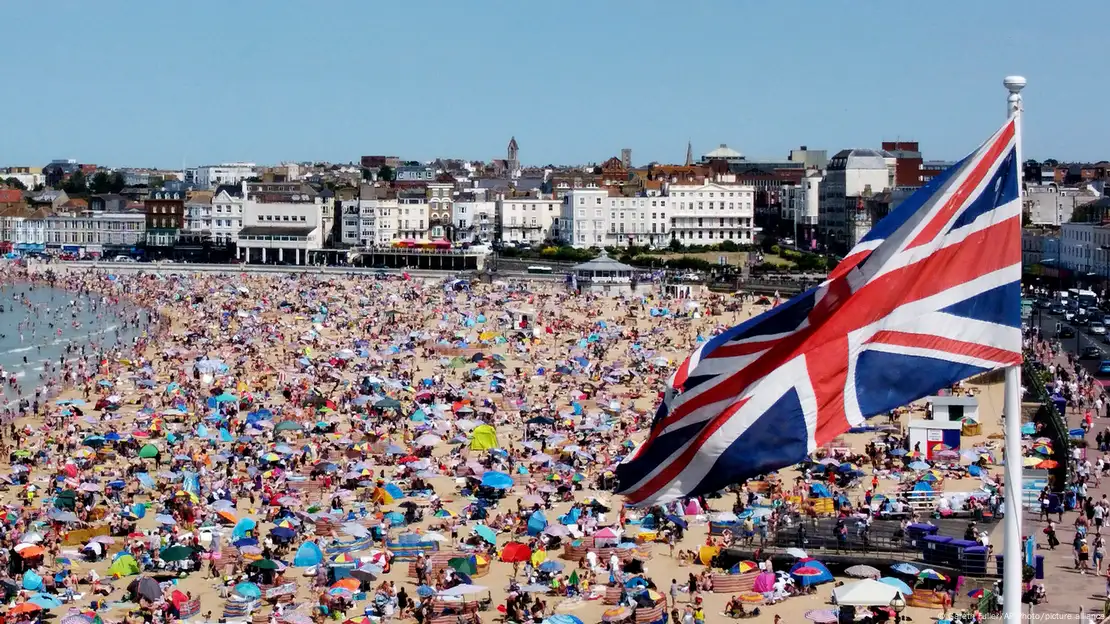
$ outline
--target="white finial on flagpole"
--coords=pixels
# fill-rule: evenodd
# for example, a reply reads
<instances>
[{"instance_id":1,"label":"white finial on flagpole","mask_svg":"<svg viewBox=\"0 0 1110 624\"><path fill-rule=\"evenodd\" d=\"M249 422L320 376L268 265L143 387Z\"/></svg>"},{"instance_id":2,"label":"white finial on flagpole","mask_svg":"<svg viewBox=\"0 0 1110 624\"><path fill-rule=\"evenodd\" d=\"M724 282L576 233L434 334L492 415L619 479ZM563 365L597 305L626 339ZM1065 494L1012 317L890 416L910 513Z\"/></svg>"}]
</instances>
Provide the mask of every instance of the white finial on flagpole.
<instances>
[{"instance_id":1,"label":"white finial on flagpole","mask_svg":"<svg viewBox=\"0 0 1110 624\"><path fill-rule=\"evenodd\" d=\"M1021 614L1022 576L1024 561L1024 552L1022 522L1023 460L1021 448L1021 366L1010 366L1005 372L1004 404L1003 409L1005 440L1005 486L1003 588L1003 611L1004 621L1013 623L1019 621ZM1023 76L1008 76L1002 81L1008 92L1007 118L1015 118L1023 109L1021 92L1027 83ZM1022 175L1020 117L1015 120L1015 146L1018 176ZM1019 181L1019 198L1024 194Z\"/></svg>"},{"instance_id":2,"label":"white finial on flagpole","mask_svg":"<svg viewBox=\"0 0 1110 624\"><path fill-rule=\"evenodd\" d=\"M1004 78L1003 83L1006 88L1009 92L1008 101L1007 113L1011 116L1022 110L1022 97L1020 93L1027 83L1026 78L1014 75Z\"/></svg>"}]
</instances>

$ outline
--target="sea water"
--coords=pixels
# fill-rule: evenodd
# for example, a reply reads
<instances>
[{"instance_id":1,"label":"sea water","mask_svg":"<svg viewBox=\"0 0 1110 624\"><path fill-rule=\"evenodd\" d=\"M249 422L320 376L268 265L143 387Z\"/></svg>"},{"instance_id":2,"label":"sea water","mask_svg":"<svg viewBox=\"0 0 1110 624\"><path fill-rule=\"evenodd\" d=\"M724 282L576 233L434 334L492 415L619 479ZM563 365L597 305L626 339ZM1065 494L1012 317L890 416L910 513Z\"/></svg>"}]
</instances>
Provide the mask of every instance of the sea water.
<instances>
[{"instance_id":1,"label":"sea water","mask_svg":"<svg viewBox=\"0 0 1110 624\"><path fill-rule=\"evenodd\" d=\"M1 403L6 404L19 397L33 396L36 388L41 386L49 376L60 377L60 361L85 357L91 366L95 366L95 355L120 345L130 345L139 331L127 325L127 321L135 316L137 308L126 305L114 305L98 295L81 294L37 284L0 284L0 368L3 372ZM18 382L18 388L9 382L13 376Z\"/></svg>"}]
</instances>

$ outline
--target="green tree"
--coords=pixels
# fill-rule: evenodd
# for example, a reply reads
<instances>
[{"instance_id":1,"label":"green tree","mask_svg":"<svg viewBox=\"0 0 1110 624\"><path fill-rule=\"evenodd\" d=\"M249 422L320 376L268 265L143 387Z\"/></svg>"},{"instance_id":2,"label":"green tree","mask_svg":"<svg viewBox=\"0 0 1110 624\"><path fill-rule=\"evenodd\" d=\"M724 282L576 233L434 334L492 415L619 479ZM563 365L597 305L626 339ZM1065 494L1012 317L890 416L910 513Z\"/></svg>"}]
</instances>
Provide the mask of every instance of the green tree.
<instances>
[{"instance_id":1,"label":"green tree","mask_svg":"<svg viewBox=\"0 0 1110 624\"><path fill-rule=\"evenodd\" d=\"M387 165L383 165L379 170L378 175L378 179L383 181L392 182L396 180L396 174L395 170L391 167Z\"/></svg>"},{"instance_id":2,"label":"green tree","mask_svg":"<svg viewBox=\"0 0 1110 624\"><path fill-rule=\"evenodd\" d=\"M10 177L3 181L6 184L11 187L22 191L26 191L28 189L26 187L21 181L14 177Z\"/></svg>"},{"instance_id":3,"label":"green tree","mask_svg":"<svg viewBox=\"0 0 1110 624\"><path fill-rule=\"evenodd\" d=\"M107 172L103 171L97 171L91 179L89 183L89 188L92 193L97 194L104 194L110 192L111 182L111 178Z\"/></svg>"},{"instance_id":4,"label":"green tree","mask_svg":"<svg viewBox=\"0 0 1110 624\"><path fill-rule=\"evenodd\" d=\"M672 238L669 244L669 249L673 252L679 252L683 251L683 246L681 242L676 238Z\"/></svg>"},{"instance_id":5,"label":"green tree","mask_svg":"<svg viewBox=\"0 0 1110 624\"><path fill-rule=\"evenodd\" d=\"M127 186L125 180L122 174L118 172L114 172L111 176L109 188L109 193L118 194Z\"/></svg>"},{"instance_id":6,"label":"green tree","mask_svg":"<svg viewBox=\"0 0 1110 624\"><path fill-rule=\"evenodd\" d=\"M78 195L87 193L88 190L86 177L81 170L77 170L63 183L62 188L68 195Z\"/></svg>"}]
</instances>

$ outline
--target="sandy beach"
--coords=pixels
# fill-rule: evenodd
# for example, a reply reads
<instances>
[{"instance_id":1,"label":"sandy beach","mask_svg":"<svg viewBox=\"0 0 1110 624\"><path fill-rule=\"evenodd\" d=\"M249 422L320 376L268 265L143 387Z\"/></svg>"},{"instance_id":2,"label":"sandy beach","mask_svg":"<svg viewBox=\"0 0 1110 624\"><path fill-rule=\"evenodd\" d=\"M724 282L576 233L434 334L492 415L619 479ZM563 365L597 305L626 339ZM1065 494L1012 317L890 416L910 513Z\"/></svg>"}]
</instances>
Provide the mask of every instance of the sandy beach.
<instances>
[{"instance_id":1,"label":"sandy beach","mask_svg":"<svg viewBox=\"0 0 1110 624\"><path fill-rule=\"evenodd\" d=\"M193 620L217 621L248 573L262 590L293 583L276 608L267 600L250 614L269 622L321 617L322 601L339 621L373 614L376 601L391 619L411 619L403 597L418 599L418 584L398 547L413 540L472 561L470 599L490 599L482 621L504 618L514 574L521 587L553 583L561 594L527 593L544 601L543 616L570 614L589 624L618 616L604 598L610 578L644 577L669 602L672 578L684 586L708 568L678 556L723 540L709 535L709 517L738 510L739 495L696 501L700 509L655 532L638 527L644 510L626 509L612 491L614 464L643 438L668 376L698 343L767 309L771 304L753 297L698 293L687 299L594 297L570 294L564 285L540 282L468 284L443 279L357 278L338 280L250 275L165 277L73 273L57 276L56 286L147 310L134 321L142 333L133 342L67 359L37 413L16 418L2 438L10 484L1 499L11 510L4 544L13 584L25 586L27 565L41 578L70 574L80 598L46 610L64 617L81 611L108 621L165 616L159 604L194 610ZM565 558L563 545L583 539L599 544L603 529L615 533L614 542L632 542L643 573L609 570L610 561ZM893 495L915 476L901 467L862 465L852 487L833 489L859 510L869 493ZM967 384L962 390L979 399L979 433L963 437L962 448L1000 449L1001 387ZM760 608L760 621L802 622L809 611L828 609L833 582ZM765 522L789 524L791 515L804 511L809 484L822 478L796 467L777 474L782 503ZM985 501L1001 470L986 463L981 477L960 476L972 459L957 457L943 479L943 493L974 493ZM910 419L924 418L924 404L895 415L885 431L844 435L834 446L864 458L877 435L898 436ZM127 601L129 583L150 576L169 582L155 600ZM339 576L364 568L349 592L319 571L352 544ZM732 594L696 591L707 620L722 621ZM317 566L295 565L306 541L334 554ZM174 544L190 547L188 573L158 556ZM126 549L143 571L114 578L113 558ZM501 561L508 543L522 544L535 568ZM902 614L920 622L937 618L942 611L910 607ZM42 560L20 556L17 544L42 543ZM441 593L457 582L434 572L425 581ZM695 597L684 590L676 595L679 618ZM87 560L89 540L97 540L106 556ZM26 284L27 275L8 268L8 284ZM772 498L754 496L747 508L772 507ZM23 589L8 605L24 604L35 592ZM496 485L488 473L508 475L510 486ZM528 527L537 512L546 523L538 532ZM643 541L640 532L658 534L658 541ZM972 603L961 590L957 609ZM988 538L1000 549L1001 531Z\"/></svg>"}]
</instances>

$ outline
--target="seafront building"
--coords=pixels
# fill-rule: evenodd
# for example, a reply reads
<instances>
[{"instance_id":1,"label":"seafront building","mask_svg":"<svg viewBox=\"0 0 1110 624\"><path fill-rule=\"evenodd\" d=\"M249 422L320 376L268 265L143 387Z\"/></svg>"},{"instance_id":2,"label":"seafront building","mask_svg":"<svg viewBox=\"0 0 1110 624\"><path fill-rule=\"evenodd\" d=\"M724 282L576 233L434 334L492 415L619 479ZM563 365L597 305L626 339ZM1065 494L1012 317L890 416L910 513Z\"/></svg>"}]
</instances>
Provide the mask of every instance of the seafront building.
<instances>
[{"instance_id":1,"label":"seafront building","mask_svg":"<svg viewBox=\"0 0 1110 624\"><path fill-rule=\"evenodd\" d=\"M753 246L766 237L809 251L843 253L917 188L936 176L948 163L924 160L918 141L883 141L880 149L854 148L833 153L803 145L784 158L752 158L723 143L698 156L689 143L682 164L635 165L631 148L597 164L531 167L521 163L521 144L513 136L503 154L487 161L446 159L417 162L394 156L365 156L349 163L288 162L273 166L234 162L171 170L140 168L107 169L63 158L39 167L23 165L0 167L0 250L61 250L84 254L107 253L106 243L134 254L194 259L201 250L208 259L233 257L250 262L306 262L310 256L341 259L351 253L400 247L507 246L569 245L575 247ZM1024 166L1026 223L1038 231L1027 236L1026 255L1050 277L1056 270L1110 275L1099 255L1101 249L1087 229L1104 227L1108 214L1088 215L1083 209L1104 197L1110 163L1068 164L1028 161ZM92 193L88 182L99 173L109 173L126 184L110 193ZM146 215L136 232L135 214Z\"/></svg>"}]
</instances>

